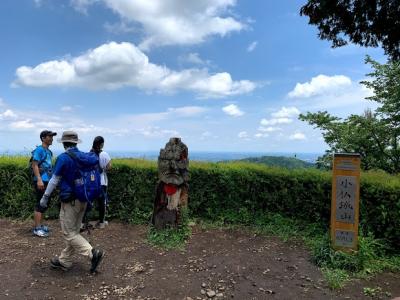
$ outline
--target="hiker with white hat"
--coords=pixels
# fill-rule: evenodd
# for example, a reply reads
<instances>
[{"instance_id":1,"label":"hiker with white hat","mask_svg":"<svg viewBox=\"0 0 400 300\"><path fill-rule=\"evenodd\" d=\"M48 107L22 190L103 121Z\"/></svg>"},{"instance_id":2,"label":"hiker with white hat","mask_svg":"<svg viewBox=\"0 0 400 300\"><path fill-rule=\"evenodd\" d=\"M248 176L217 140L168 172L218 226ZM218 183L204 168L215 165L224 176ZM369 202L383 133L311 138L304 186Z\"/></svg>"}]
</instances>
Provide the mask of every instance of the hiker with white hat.
<instances>
[{"instance_id":1,"label":"hiker with white hat","mask_svg":"<svg viewBox=\"0 0 400 300\"><path fill-rule=\"evenodd\" d=\"M61 227L66 245L59 257L52 258L50 262L52 268L66 270L70 269L72 265L73 254L80 254L89 257L91 261L91 266L90 270L92 273L96 271L98 266L104 257L104 251L102 250L93 248L90 244L80 233L81 222L88 203L81 200L78 196L75 189L77 177L82 167L87 166L98 166L98 156L82 152L77 148L77 144L81 142L76 132L72 131L64 131L61 138L58 141L62 143L66 151L58 156L53 172L53 175L40 202L41 207L47 207L47 201L56 186L60 183L60 198L61 202L60 217Z\"/></svg>"}]
</instances>

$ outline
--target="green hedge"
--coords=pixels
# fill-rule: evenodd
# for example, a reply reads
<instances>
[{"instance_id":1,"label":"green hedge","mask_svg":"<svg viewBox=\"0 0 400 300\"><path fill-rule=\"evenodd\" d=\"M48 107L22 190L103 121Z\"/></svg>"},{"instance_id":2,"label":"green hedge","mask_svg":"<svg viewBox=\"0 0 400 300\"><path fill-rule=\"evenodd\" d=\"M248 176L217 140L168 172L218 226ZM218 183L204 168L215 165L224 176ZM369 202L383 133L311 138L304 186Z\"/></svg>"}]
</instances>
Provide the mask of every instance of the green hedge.
<instances>
[{"instance_id":1,"label":"green hedge","mask_svg":"<svg viewBox=\"0 0 400 300\"><path fill-rule=\"evenodd\" d=\"M308 169L290 170L273 168L247 163L209 163L191 162L190 169L189 209L192 216L215 221L250 223L255 215L266 212L280 213L287 216L312 222L324 223L329 227L331 192L331 173ZM156 162L131 159L113 160L113 169L109 176L110 216L116 218L134 223L145 222L150 219L157 180L157 171ZM395 245L400 245L400 177L377 173L363 173L361 177L361 192L360 225L364 233L371 232L378 238L388 239ZM0 157L0 217L27 217L31 214L34 201L27 162L28 158Z\"/></svg>"}]
</instances>

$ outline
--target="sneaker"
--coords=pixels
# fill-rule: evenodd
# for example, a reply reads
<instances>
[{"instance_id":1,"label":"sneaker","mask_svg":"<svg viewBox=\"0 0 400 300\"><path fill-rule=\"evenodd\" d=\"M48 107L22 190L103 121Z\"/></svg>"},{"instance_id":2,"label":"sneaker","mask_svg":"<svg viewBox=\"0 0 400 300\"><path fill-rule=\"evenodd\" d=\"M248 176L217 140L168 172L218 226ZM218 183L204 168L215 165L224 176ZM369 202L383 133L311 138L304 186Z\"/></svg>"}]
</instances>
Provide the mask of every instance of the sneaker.
<instances>
[{"instance_id":1,"label":"sneaker","mask_svg":"<svg viewBox=\"0 0 400 300\"><path fill-rule=\"evenodd\" d=\"M106 222L108 222L106 221L104 222L97 222L95 227L99 229L104 229L107 224Z\"/></svg>"},{"instance_id":2,"label":"sneaker","mask_svg":"<svg viewBox=\"0 0 400 300\"><path fill-rule=\"evenodd\" d=\"M44 225L41 225L40 228L47 233L49 233L50 230L48 226Z\"/></svg>"},{"instance_id":3,"label":"sneaker","mask_svg":"<svg viewBox=\"0 0 400 300\"><path fill-rule=\"evenodd\" d=\"M94 249L93 247L92 252L93 256L91 262L91 267L90 272L92 273L96 272L96 270L98 266L101 262L104 256L104 251L99 249Z\"/></svg>"},{"instance_id":4,"label":"sneaker","mask_svg":"<svg viewBox=\"0 0 400 300\"><path fill-rule=\"evenodd\" d=\"M80 233L85 232L83 231L87 231L90 232L88 231L93 230L94 226L92 224L88 223L82 223L80 229Z\"/></svg>"},{"instance_id":5,"label":"sneaker","mask_svg":"<svg viewBox=\"0 0 400 300\"><path fill-rule=\"evenodd\" d=\"M33 235L40 237L47 237L49 236L48 232L44 231L41 227L37 227L33 229Z\"/></svg>"},{"instance_id":6,"label":"sneaker","mask_svg":"<svg viewBox=\"0 0 400 300\"><path fill-rule=\"evenodd\" d=\"M51 268L56 269L60 269L67 272L68 268L61 264L58 257L57 257L50 259L50 264Z\"/></svg>"}]
</instances>

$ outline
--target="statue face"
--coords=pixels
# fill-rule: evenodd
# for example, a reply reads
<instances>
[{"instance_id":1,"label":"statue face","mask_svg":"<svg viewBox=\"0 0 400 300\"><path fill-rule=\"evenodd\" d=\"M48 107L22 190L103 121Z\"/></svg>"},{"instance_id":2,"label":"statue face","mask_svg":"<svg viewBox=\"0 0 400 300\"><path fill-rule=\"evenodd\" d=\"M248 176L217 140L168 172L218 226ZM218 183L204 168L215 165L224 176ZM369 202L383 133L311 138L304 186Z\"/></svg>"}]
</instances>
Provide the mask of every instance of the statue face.
<instances>
[{"instance_id":1,"label":"statue face","mask_svg":"<svg viewBox=\"0 0 400 300\"><path fill-rule=\"evenodd\" d=\"M164 149L160 149L160 154L158 158L158 164L159 176L160 180L167 184L171 184L180 185L188 180L188 167L189 163L188 156L188 149L186 145L182 143L180 138L171 138L166 145Z\"/></svg>"}]
</instances>

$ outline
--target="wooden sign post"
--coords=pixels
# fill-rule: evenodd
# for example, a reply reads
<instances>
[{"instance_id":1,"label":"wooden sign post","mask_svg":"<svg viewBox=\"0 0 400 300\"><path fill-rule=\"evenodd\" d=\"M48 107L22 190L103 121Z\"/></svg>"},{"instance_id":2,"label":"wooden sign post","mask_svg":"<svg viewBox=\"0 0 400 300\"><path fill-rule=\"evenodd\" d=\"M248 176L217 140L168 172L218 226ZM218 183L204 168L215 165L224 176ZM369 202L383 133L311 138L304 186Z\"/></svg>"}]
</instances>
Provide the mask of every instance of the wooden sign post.
<instances>
[{"instance_id":1,"label":"wooden sign post","mask_svg":"<svg viewBox=\"0 0 400 300\"><path fill-rule=\"evenodd\" d=\"M358 235L359 213L359 201L360 179L360 154L355 154L339 153L334 155L333 167L332 186L331 217L331 237L332 247L337 250L349 251L358 249Z\"/></svg>"}]
</instances>

